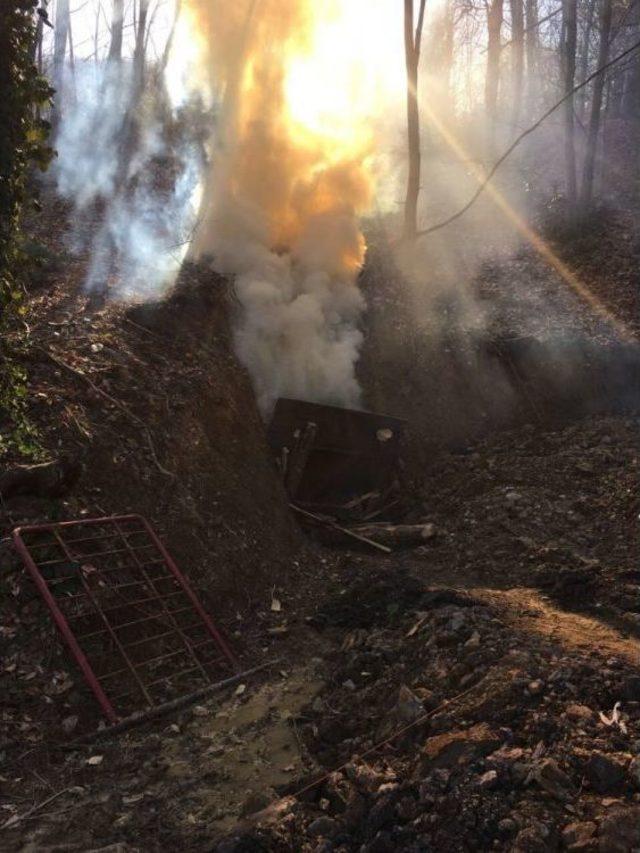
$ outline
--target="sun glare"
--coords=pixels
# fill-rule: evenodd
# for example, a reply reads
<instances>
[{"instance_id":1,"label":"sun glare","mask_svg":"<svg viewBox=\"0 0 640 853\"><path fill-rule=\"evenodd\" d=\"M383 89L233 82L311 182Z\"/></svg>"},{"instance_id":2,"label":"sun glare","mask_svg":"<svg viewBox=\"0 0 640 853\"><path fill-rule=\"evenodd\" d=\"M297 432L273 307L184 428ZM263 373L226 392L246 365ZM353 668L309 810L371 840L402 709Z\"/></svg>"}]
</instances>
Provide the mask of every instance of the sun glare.
<instances>
[{"instance_id":1,"label":"sun glare","mask_svg":"<svg viewBox=\"0 0 640 853\"><path fill-rule=\"evenodd\" d=\"M402 97L404 82L404 64L401 19L394 0L381 0L373 4L366 0L343 0L327 4L319 3L314 7L313 37L305 52L292 55L288 61L285 85L285 95L289 121L293 132L312 135L336 146L336 156L358 154L370 144L373 131L372 121L378 118L387 105Z\"/></svg>"}]
</instances>

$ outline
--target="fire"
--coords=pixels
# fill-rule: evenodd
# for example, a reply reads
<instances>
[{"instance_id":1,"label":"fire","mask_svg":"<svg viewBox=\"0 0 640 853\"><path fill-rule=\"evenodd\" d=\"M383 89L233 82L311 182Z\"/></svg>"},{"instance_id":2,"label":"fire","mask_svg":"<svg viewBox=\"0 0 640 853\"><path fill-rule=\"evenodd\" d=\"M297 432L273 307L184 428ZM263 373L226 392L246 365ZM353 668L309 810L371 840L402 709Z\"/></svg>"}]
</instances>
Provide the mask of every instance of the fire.
<instances>
[{"instance_id":1,"label":"fire","mask_svg":"<svg viewBox=\"0 0 640 853\"><path fill-rule=\"evenodd\" d=\"M219 140L229 181L227 189L236 199L262 212L271 247L294 247L310 219L348 210L358 217L371 206L375 179L374 143L376 122L387 104L402 98L404 75L402 16L395 0L325 0L248 0L244 3L229 3L222 0L190 0L182 23L193 33L192 48L201 54L203 43L208 43L209 51L205 57L212 91L222 93L221 122L225 139ZM347 273L353 274L363 260L364 244L360 238L357 245L339 251Z\"/></svg>"},{"instance_id":2,"label":"fire","mask_svg":"<svg viewBox=\"0 0 640 853\"><path fill-rule=\"evenodd\" d=\"M402 100L405 83L403 46L401 41L402 11L394 0L380 0L376 4L366 0L333 0L333 2L313 4L313 34L306 51L293 56L288 60L285 84L286 102L292 132L311 135L323 140L329 156L358 156L370 150L374 140L373 124L387 105Z\"/></svg>"},{"instance_id":3,"label":"fire","mask_svg":"<svg viewBox=\"0 0 640 853\"><path fill-rule=\"evenodd\" d=\"M403 91L402 15L395 0L274 0L188 0L186 20L194 33L194 55L205 48L199 71L207 72L213 105L217 105L216 127L211 142L211 163L193 253L211 257L220 272L234 275L237 297L243 309L236 322L235 351L251 373L261 407L267 413L277 396L291 396L319 402L355 406L361 393L354 370L363 336L357 324L365 303L357 287L357 275L365 257L365 242L359 226L360 217L371 208L375 195L375 127L390 100L397 102Z\"/></svg>"}]
</instances>

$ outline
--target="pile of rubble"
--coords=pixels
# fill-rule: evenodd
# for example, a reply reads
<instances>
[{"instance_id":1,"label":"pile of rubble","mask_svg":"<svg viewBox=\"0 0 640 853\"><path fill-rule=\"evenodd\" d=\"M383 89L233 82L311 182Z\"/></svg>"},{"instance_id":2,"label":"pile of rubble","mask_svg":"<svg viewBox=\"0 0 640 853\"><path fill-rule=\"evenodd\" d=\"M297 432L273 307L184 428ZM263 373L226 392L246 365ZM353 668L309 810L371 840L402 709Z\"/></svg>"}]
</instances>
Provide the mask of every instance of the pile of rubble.
<instances>
[{"instance_id":1,"label":"pile of rubble","mask_svg":"<svg viewBox=\"0 0 640 853\"><path fill-rule=\"evenodd\" d=\"M409 574L366 573L316 615L323 630L344 632L342 644L329 663L327 688L304 713L308 719L303 731L307 747L324 768L338 767L318 781L311 779L299 794L279 807L275 818L261 820L260 829L225 839L217 849L221 852L261 849L291 851L383 853L436 850L588 851L619 853L640 847L640 673L622 645L618 656L603 659L597 649L572 647L548 636L544 623L534 634L518 626L518 615L499 599L447 589L425 590Z\"/></svg>"}]
</instances>

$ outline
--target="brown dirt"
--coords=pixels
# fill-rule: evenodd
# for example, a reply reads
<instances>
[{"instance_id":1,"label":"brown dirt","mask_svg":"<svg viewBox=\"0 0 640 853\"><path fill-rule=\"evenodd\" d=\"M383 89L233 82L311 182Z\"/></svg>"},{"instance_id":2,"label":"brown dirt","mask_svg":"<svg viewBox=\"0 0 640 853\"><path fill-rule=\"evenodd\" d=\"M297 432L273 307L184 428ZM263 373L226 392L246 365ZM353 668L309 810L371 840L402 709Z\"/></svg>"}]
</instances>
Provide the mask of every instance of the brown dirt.
<instances>
[{"instance_id":1,"label":"brown dirt","mask_svg":"<svg viewBox=\"0 0 640 853\"><path fill-rule=\"evenodd\" d=\"M93 702L59 646L54 630L6 541L2 541L0 783L2 849L19 851L122 850L315 851L465 851L630 850L640 845L636 829L640 795L640 672L637 546L629 543L637 528L638 420L636 409L609 396L579 407L556 389L541 412L499 363L465 347L429 363L431 352L409 335L376 362L376 340L365 355L363 370L371 405L411 419L404 477L406 520L433 522L437 535L420 549L383 557L304 544L288 512L246 376L230 354L227 292L221 280L190 268L169 304L140 308L90 307L78 291L83 263L69 262L32 294L29 337L30 407L48 453L82 456L86 471L76 490L60 502L15 498L0 508L4 536L18 522L126 511L143 512L160 530L247 667L278 658L278 662L244 686L114 738L75 748L69 741L96 724ZM477 282L504 329L523 336L532 330L519 322L543 303L564 332L574 330L607 349L612 337L526 253ZM584 262L594 276L599 253L591 246ZM626 321L629 300L608 300ZM515 276L528 284L514 296L507 283ZM79 720L70 734L61 727L71 716ZM280 611L270 609L272 593L283 603ZM611 713L620 700L622 727ZM46 351L82 375L54 363ZM260 819L247 817L271 803Z\"/></svg>"}]
</instances>

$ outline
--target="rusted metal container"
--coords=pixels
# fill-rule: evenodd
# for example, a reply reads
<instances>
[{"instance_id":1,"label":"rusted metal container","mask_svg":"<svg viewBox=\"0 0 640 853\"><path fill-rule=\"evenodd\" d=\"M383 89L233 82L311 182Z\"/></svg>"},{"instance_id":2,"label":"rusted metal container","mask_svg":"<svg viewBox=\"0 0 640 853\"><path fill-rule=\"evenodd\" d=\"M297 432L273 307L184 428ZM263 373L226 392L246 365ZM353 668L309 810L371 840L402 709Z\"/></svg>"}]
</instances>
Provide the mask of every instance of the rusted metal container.
<instances>
[{"instance_id":1,"label":"rusted metal container","mask_svg":"<svg viewBox=\"0 0 640 853\"><path fill-rule=\"evenodd\" d=\"M268 439L283 473L285 484L292 500L302 505L315 506L342 505L355 497L373 493L384 494L392 485L398 469L400 446L406 423L397 418L370 412L325 405L281 397L276 404L268 431Z\"/></svg>"}]
</instances>

